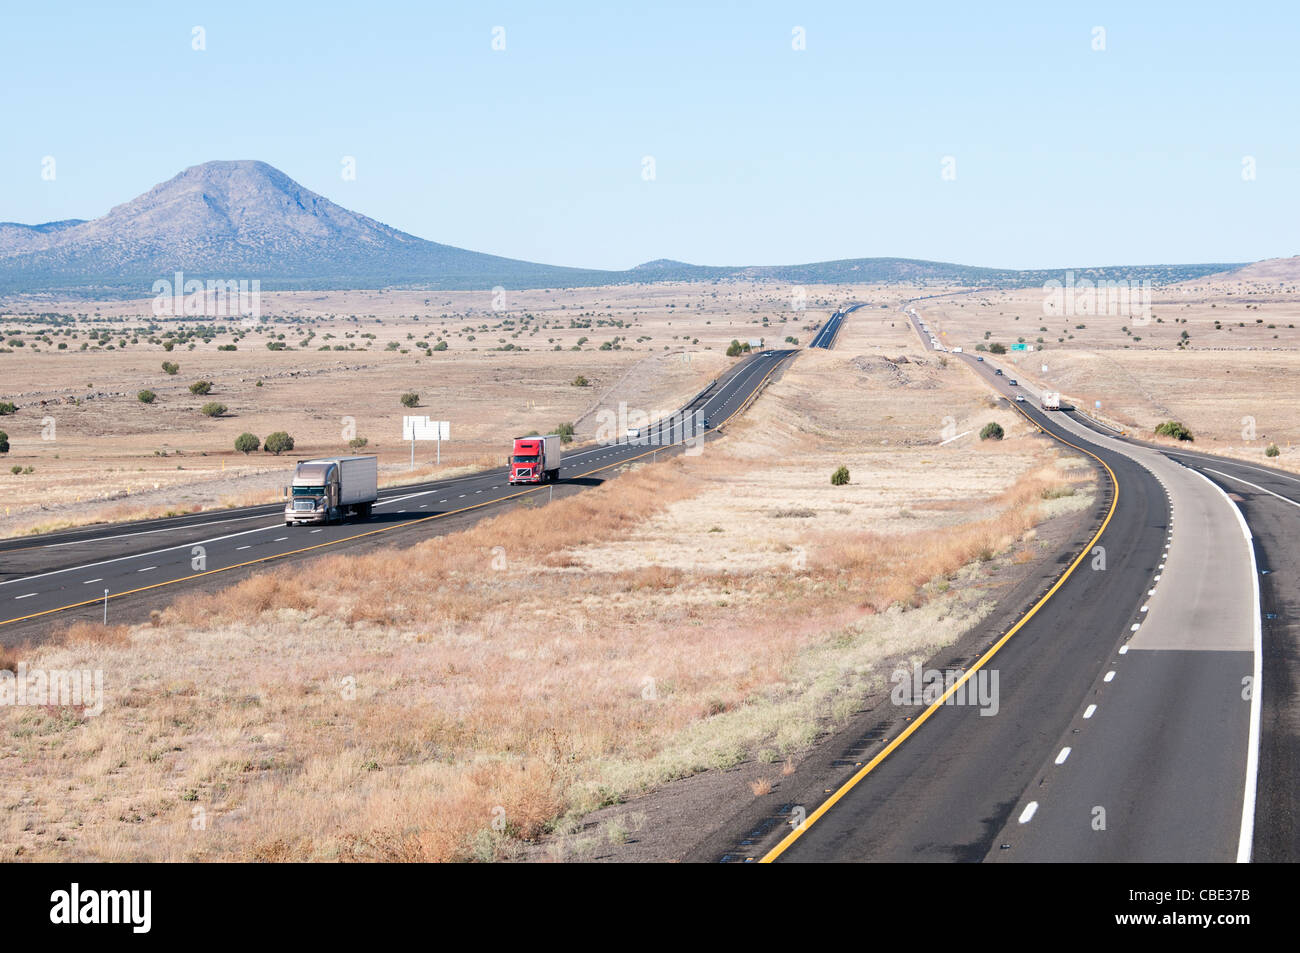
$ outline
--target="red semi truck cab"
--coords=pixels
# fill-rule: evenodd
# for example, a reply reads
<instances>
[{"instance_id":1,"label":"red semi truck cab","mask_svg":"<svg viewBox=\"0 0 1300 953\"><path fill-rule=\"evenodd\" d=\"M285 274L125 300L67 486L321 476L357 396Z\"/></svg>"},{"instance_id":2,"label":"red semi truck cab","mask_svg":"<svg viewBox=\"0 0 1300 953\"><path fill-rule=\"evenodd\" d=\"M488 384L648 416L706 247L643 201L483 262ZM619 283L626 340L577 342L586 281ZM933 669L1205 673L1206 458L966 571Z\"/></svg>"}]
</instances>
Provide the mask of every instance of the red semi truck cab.
<instances>
[{"instance_id":1,"label":"red semi truck cab","mask_svg":"<svg viewBox=\"0 0 1300 953\"><path fill-rule=\"evenodd\" d=\"M561 463L561 438L558 434L515 438L509 468L509 481L510 485L548 482L557 480Z\"/></svg>"}]
</instances>

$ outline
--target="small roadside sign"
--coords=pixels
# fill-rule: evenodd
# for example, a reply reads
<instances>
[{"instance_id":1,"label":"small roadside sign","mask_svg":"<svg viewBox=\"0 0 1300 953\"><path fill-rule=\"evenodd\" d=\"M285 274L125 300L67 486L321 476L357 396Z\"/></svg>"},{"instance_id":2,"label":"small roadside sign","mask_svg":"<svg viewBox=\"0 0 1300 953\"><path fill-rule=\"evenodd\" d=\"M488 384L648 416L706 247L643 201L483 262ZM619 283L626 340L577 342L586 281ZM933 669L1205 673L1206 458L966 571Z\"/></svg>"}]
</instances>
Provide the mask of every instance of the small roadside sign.
<instances>
[{"instance_id":1,"label":"small roadside sign","mask_svg":"<svg viewBox=\"0 0 1300 953\"><path fill-rule=\"evenodd\" d=\"M414 468L414 444L416 440L433 440L438 442L436 462L440 464L440 451L441 441L449 439L449 421L434 421L426 416L403 416L403 440L411 440L411 467Z\"/></svg>"}]
</instances>

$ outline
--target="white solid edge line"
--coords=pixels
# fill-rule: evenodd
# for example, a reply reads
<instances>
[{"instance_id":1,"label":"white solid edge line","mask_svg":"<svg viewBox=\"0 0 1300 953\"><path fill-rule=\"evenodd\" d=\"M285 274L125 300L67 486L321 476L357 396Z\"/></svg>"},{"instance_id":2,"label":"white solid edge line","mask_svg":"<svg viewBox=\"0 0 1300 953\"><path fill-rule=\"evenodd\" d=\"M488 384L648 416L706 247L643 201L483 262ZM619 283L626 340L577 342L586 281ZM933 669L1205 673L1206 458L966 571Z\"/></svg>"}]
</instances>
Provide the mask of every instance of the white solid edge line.
<instances>
[{"instance_id":1,"label":"white solid edge line","mask_svg":"<svg viewBox=\"0 0 1300 953\"><path fill-rule=\"evenodd\" d=\"M1249 554L1255 606L1253 633L1253 680L1242 815L1236 859L1237 863L1250 863L1252 855L1255 811L1258 779L1259 742L1260 734L1262 697L1262 628L1261 599L1258 569L1253 546L1253 536L1241 510L1225 491L1202 473L1193 469L1196 473L1222 495L1237 517Z\"/></svg>"},{"instance_id":2,"label":"white solid edge line","mask_svg":"<svg viewBox=\"0 0 1300 953\"><path fill-rule=\"evenodd\" d=\"M1233 481L1241 483L1278 498L1289 504L1300 507L1300 503L1249 481L1206 467L1205 470Z\"/></svg>"},{"instance_id":3,"label":"white solid edge line","mask_svg":"<svg viewBox=\"0 0 1300 953\"><path fill-rule=\"evenodd\" d=\"M134 559L142 559L151 556L199 545L205 545L250 534L275 530L280 527L278 523L263 527L246 530L217 537L190 542L142 553L112 558L91 563L54 570L17 579L0 582L0 587L27 580L38 579Z\"/></svg>"},{"instance_id":4,"label":"white solid edge line","mask_svg":"<svg viewBox=\"0 0 1300 953\"><path fill-rule=\"evenodd\" d=\"M129 560L138 559L199 545L205 545L254 533L270 531L280 528L278 523L268 526L255 528L219 536L156 549L148 552L123 556L72 566L4 581L0 581L0 586L13 585L22 582L49 577ZM445 485L443 488L418 491L405 496L380 501L377 506L416 496L427 495L446 490ZM570 459L594 452L598 447L574 453ZM138 533L125 534L126 536L143 535L153 531L142 531ZM244 517L227 520L217 520L212 523L232 522ZM78 542L94 542L104 538L98 537ZM193 524L185 528L208 524ZM47 544L50 546L66 544ZM451 483L459 482L453 479ZM438 502L448 502L444 499Z\"/></svg>"},{"instance_id":5,"label":"white solid edge line","mask_svg":"<svg viewBox=\"0 0 1300 953\"><path fill-rule=\"evenodd\" d=\"M273 514L255 514L181 525L143 530L109 536L94 536L84 540L76 540L44 544L38 548L55 548L128 538L165 532L171 532L184 529L191 529L245 520L266 518ZM69 532L76 532L79 528L71 528Z\"/></svg>"},{"instance_id":6,"label":"white solid edge line","mask_svg":"<svg viewBox=\"0 0 1300 953\"><path fill-rule=\"evenodd\" d=\"M1230 458L1220 458L1224 464L1240 466L1273 476L1300 483L1300 478L1273 470L1252 465ZM1170 456L1185 457L1189 459L1205 459L1196 455L1169 450L1163 452Z\"/></svg>"}]
</instances>

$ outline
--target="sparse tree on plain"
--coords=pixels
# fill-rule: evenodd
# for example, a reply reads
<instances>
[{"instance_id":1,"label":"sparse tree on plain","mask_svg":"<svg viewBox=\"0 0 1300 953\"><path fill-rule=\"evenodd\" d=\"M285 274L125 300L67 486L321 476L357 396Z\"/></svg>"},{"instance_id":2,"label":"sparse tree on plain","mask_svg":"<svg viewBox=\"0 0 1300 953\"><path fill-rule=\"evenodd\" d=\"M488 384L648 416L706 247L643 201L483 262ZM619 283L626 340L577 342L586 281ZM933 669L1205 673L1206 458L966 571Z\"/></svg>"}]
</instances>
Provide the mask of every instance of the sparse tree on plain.
<instances>
[{"instance_id":1,"label":"sparse tree on plain","mask_svg":"<svg viewBox=\"0 0 1300 953\"><path fill-rule=\"evenodd\" d=\"M282 431L278 431L268 435L263 445L263 449L276 455L289 451L294 450L294 439L286 432Z\"/></svg>"}]
</instances>

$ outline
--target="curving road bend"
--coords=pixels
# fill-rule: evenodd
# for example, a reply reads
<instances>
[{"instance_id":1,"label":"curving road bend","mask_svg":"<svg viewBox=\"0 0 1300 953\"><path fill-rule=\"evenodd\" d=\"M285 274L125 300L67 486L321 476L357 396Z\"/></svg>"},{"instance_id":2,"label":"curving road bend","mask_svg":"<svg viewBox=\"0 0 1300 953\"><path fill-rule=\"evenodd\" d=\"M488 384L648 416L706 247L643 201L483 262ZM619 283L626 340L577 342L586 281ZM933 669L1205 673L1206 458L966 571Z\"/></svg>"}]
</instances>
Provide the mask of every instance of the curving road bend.
<instances>
[{"instance_id":1,"label":"curving road bend","mask_svg":"<svg viewBox=\"0 0 1300 953\"><path fill-rule=\"evenodd\" d=\"M1046 433L1094 457L1118 489L1099 535L1087 541L1052 590L1014 623L975 634L990 653L952 660L963 670L996 669L1000 677L1001 705L995 717L983 717L974 706L937 705L913 718L881 710L879 729L867 732L805 787L807 820L783 836L752 837L744 849L722 841L725 859L793 860L1226 861L1251 859L1255 832L1261 717L1261 623L1254 549L1246 523L1222 488L1162 452L1108 436L1068 413L1039 411L1034 389L1012 386L972 354L954 354ZM924 346L929 341L911 317Z\"/></svg>"}]
</instances>

